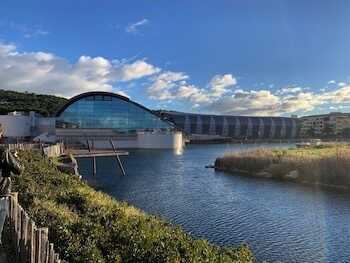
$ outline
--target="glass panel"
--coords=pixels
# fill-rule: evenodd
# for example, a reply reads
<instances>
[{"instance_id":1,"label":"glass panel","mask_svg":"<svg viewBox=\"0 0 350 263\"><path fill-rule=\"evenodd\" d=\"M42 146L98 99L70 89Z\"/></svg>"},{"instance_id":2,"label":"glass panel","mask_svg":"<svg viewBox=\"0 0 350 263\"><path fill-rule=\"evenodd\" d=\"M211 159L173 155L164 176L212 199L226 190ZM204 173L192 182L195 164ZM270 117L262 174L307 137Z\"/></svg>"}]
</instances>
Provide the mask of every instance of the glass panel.
<instances>
[{"instance_id":1,"label":"glass panel","mask_svg":"<svg viewBox=\"0 0 350 263\"><path fill-rule=\"evenodd\" d=\"M75 102L66 108L57 119L57 128L104 128L115 129L122 132L127 131L162 129L171 129L174 127L169 123L164 121L148 111L128 101L105 95L106 96L90 96Z\"/></svg>"}]
</instances>

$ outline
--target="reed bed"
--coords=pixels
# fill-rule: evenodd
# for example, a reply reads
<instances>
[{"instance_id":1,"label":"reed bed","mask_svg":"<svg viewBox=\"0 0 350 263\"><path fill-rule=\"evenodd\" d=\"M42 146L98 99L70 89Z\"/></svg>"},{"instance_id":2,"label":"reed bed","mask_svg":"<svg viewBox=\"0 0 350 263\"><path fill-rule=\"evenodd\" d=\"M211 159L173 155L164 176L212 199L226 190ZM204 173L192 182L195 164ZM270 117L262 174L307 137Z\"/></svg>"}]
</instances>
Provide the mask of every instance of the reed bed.
<instances>
[{"instance_id":1,"label":"reed bed","mask_svg":"<svg viewBox=\"0 0 350 263\"><path fill-rule=\"evenodd\" d=\"M345 187L350 188L350 147L347 145L331 145L297 149L280 150L260 149L246 152L227 154L224 156L216 159L215 167L220 170L235 172L240 171L251 175L258 176L263 173L269 175L273 178L284 179L316 184L321 184ZM298 175L292 178L287 175L294 171Z\"/></svg>"}]
</instances>

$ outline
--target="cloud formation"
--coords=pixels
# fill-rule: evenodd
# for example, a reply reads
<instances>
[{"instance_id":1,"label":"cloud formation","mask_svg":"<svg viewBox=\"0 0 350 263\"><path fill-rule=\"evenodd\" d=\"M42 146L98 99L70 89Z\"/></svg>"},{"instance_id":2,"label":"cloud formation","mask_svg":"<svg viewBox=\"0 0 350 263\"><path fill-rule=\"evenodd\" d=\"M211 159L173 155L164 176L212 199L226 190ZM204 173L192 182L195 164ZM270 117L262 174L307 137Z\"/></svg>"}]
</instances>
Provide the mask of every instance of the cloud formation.
<instances>
[{"instance_id":1,"label":"cloud formation","mask_svg":"<svg viewBox=\"0 0 350 263\"><path fill-rule=\"evenodd\" d=\"M217 75L212 78L209 85L211 89L212 94L210 94L214 97L219 97L228 92L227 88L231 86L236 85L237 83L236 79L230 74L226 74L222 75Z\"/></svg>"},{"instance_id":2,"label":"cloud formation","mask_svg":"<svg viewBox=\"0 0 350 263\"><path fill-rule=\"evenodd\" d=\"M131 33L137 33L140 27L144 26L149 23L149 20L144 18L144 19L141 20L134 23L129 24L125 29L126 32Z\"/></svg>"},{"instance_id":3,"label":"cloud formation","mask_svg":"<svg viewBox=\"0 0 350 263\"><path fill-rule=\"evenodd\" d=\"M237 83L235 78L231 74L217 75L213 77L208 85L207 89L200 88L194 85L187 82L189 78L185 73L181 72L176 72L168 71L154 77L152 85L147 89L149 96L154 99L161 100L169 100L178 99L192 102L197 104L210 102L212 98L217 98L228 92L228 87L235 85Z\"/></svg>"},{"instance_id":4,"label":"cloud formation","mask_svg":"<svg viewBox=\"0 0 350 263\"><path fill-rule=\"evenodd\" d=\"M188 74L184 72L166 71L157 66L153 65L142 59L132 61L124 60L111 60L101 57L80 56L78 60L72 63L65 59L54 54L45 52L20 52L13 44L0 44L0 77L1 89L33 92L43 94L49 94L70 97L83 92L94 91L116 91L116 86L120 83L126 83L131 87L141 79L145 80L147 84L146 91L148 97L156 101L173 102L180 102L186 107L202 112L208 112L222 114L245 115L289 115L293 113L303 113L327 106L339 109L350 104L350 85L344 82L340 85L334 85L333 89L321 89L316 91L292 85L274 91L270 88L265 88L249 90L238 88L236 78L231 74L218 74L213 76L203 88L192 83ZM119 93L126 95L124 91L119 89Z\"/></svg>"},{"instance_id":5,"label":"cloud formation","mask_svg":"<svg viewBox=\"0 0 350 263\"><path fill-rule=\"evenodd\" d=\"M0 44L0 77L1 89L21 91L29 91L43 94L52 94L66 97L70 97L79 93L97 90L104 91L112 91L115 83L125 81L136 80L156 73L161 70L148 63L144 60L137 60L132 63L126 64L116 64L105 58L101 57L97 57L81 56L75 63L71 63L67 60L51 53L43 52L19 52L13 44Z\"/></svg>"}]
</instances>

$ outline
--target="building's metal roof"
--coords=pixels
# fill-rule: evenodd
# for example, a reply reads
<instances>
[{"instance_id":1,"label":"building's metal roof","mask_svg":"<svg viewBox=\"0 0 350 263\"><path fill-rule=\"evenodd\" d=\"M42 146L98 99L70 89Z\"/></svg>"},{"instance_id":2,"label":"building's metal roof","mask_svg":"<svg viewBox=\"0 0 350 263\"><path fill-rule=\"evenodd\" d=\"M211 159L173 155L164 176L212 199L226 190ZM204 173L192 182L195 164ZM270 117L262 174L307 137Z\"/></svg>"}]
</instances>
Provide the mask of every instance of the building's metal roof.
<instances>
[{"instance_id":1,"label":"building's metal roof","mask_svg":"<svg viewBox=\"0 0 350 263\"><path fill-rule=\"evenodd\" d=\"M296 119L298 118L290 117L271 116L253 116L235 115L223 115L211 114L193 113L188 113L176 111L162 110L158 110L154 112L158 113L156 114L174 115L185 116L183 115L196 116L202 116L225 117L229 117L248 118L265 118L284 119Z\"/></svg>"}]
</instances>

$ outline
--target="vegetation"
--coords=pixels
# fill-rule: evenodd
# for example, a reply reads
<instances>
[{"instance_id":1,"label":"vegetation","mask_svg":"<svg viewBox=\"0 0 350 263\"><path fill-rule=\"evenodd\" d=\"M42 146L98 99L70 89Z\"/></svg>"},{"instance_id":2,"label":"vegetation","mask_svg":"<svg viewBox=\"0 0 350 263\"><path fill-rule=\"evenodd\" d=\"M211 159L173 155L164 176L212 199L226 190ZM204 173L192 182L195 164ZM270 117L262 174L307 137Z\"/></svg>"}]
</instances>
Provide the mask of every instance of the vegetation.
<instances>
[{"instance_id":1,"label":"vegetation","mask_svg":"<svg viewBox=\"0 0 350 263\"><path fill-rule=\"evenodd\" d=\"M25 112L34 111L43 115L44 116L51 116L62 106L68 101L64 98L48 95L39 95L32 93L26 93L16 92L12 91L0 90L0 114L6 114L10 112L17 111L23 111Z\"/></svg>"},{"instance_id":2,"label":"vegetation","mask_svg":"<svg viewBox=\"0 0 350 263\"><path fill-rule=\"evenodd\" d=\"M308 183L329 185L350 188L350 145L331 144L329 145L317 146L309 148L281 150L271 150L263 149L240 153L229 154L216 159L215 166L218 169L228 171L243 171L251 175L291 180Z\"/></svg>"},{"instance_id":3,"label":"vegetation","mask_svg":"<svg viewBox=\"0 0 350 263\"><path fill-rule=\"evenodd\" d=\"M39 226L49 226L49 237L54 243L63 259L67 262L92 262L96 263L111 262L253 262L252 253L246 245L234 248L223 248L212 245L204 240L196 240L182 230L154 216L147 215L141 211L125 203L119 202L105 194L94 190L75 176L62 173L58 171L53 162L43 159L39 153L27 151L20 152L20 158L25 168L22 175L14 178L14 190L19 192L19 201Z\"/></svg>"}]
</instances>

